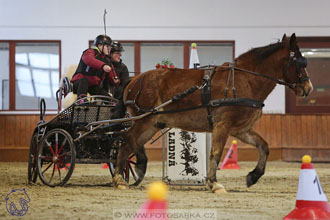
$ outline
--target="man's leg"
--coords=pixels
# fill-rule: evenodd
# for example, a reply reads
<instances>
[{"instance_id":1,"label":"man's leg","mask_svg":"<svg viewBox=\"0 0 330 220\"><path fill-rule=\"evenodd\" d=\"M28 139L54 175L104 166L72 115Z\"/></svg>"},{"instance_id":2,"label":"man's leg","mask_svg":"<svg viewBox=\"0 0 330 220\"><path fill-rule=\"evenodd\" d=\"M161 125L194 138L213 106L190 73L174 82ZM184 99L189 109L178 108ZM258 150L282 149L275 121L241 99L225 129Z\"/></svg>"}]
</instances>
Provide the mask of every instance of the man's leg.
<instances>
[{"instance_id":1,"label":"man's leg","mask_svg":"<svg viewBox=\"0 0 330 220\"><path fill-rule=\"evenodd\" d=\"M99 95L106 96L110 96L109 93L107 93L104 89L99 86L93 86L89 88L89 91L91 95Z\"/></svg>"},{"instance_id":2,"label":"man's leg","mask_svg":"<svg viewBox=\"0 0 330 220\"><path fill-rule=\"evenodd\" d=\"M88 79L86 78L82 78L77 81L73 83L73 92L77 94L78 98L79 99L83 98L87 96L88 88ZM82 102L78 104L84 103L83 102L83 100L80 101Z\"/></svg>"}]
</instances>

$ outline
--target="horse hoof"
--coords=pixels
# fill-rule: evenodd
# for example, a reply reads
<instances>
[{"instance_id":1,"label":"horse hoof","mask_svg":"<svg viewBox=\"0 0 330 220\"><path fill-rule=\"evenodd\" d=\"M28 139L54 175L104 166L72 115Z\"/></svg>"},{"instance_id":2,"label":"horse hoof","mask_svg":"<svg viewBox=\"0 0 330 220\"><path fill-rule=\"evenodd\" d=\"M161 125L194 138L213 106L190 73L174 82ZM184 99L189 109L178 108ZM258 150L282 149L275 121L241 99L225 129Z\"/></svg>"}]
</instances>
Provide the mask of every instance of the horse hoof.
<instances>
[{"instance_id":1,"label":"horse hoof","mask_svg":"<svg viewBox=\"0 0 330 220\"><path fill-rule=\"evenodd\" d=\"M115 175L113 178L113 182L117 189L128 189L128 185L127 184L124 180L121 175Z\"/></svg>"},{"instance_id":2,"label":"horse hoof","mask_svg":"<svg viewBox=\"0 0 330 220\"><path fill-rule=\"evenodd\" d=\"M251 176L249 174L246 179L247 187L249 187L253 185L254 183Z\"/></svg>"},{"instance_id":3,"label":"horse hoof","mask_svg":"<svg viewBox=\"0 0 330 220\"><path fill-rule=\"evenodd\" d=\"M117 185L117 189L121 190L125 190L129 188L128 187L127 185L123 185L119 184L121 185Z\"/></svg>"},{"instance_id":4,"label":"horse hoof","mask_svg":"<svg viewBox=\"0 0 330 220\"><path fill-rule=\"evenodd\" d=\"M227 193L226 189L217 189L219 190L211 191L216 194L220 194Z\"/></svg>"},{"instance_id":5,"label":"horse hoof","mask_svg":"<svg viewBox=\"0 0 330 220\"><path fill-rule=\"evenodd\" d=\"M222 185L218 183L214 183L213 187L212 188L212 193L220 194L227 193L227 192L223 185Z\"/></svg>"},{"instance_id":6,"label":"horse hoof","mask_svg":"<svg viewBox=\"0 0 330 220\"><path fill-rule=\"evenodd\" d=\"M259 178L263 175L263 172L259 172L256 170L251 171L247 176L246 179L247 187L249 187L253 185L258 182Z\"/></svg>"}]
</instances>

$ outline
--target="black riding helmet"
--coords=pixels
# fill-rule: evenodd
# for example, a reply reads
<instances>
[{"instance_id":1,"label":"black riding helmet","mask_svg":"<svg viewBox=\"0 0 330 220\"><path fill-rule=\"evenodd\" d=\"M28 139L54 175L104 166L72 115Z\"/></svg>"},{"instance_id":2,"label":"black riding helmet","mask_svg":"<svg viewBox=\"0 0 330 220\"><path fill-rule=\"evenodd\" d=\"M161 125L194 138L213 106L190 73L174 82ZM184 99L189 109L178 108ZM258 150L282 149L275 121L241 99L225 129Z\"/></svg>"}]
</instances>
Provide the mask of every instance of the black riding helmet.
<instances>
[{"instance_id":1,"label":"black riding helmet","mask_svg":"<svg viewBox=\"0 0 330 220\"><path fill-rule=\"evenodd\" d=\"M109 36L105 35L98 35L95 39L93 45L96 46L99 44L106 45L107 45L111 46L112 42L111 38Z\"/></svg>"},{"instance_id":2,"label":"black riding helmet","mask_svg":"<svg viewBox=\"0 0 330 220\"><path fill-rule=\"evenodd\" d=\"M111 45L111 53L116 52L120 51L119 52L125 51L124 50L122 44L117 41L113 41Z\"/></svg>"}]
</instances>

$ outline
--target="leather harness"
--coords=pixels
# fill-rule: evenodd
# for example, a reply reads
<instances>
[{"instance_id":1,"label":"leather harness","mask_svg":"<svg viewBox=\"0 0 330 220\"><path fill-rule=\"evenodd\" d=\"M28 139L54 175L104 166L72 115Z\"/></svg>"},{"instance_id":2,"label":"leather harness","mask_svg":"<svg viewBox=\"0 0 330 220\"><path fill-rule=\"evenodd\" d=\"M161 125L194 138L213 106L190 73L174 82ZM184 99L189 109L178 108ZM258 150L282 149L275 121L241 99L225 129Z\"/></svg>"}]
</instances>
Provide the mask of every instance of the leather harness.
<instances>
[{"instance_id":1,"label":"leather harness","mask_svg":"<svg viewBox=\"0 0 330 220\"><path fill-rule=\"evenodd\" d=\"M204 72L202 83L203 89L202 87L201 93L202 105L206 107L207 113L208 114L207 117L208 122L211 128L213 128L213 123L212 119L211 108L209 104L211 99L211 81L215 72L216 67L211 68L213 69L206 69Z\"/></svg>"},{"instance_id":2,"label":"leather harness","mask_svg":"<svg viewBox=\"0 0 330 220\"><path fill-rule=\"evenodd\" d=\"M182 109L170 110L166 110L160 111L153 108L151 109L143 109L138 106L135 101L138 97L142 89L142 85L143 77L141 78L139 91L138 91L133 100L126 100L126 105L132 105L137 111L141 113L152 112L152 114L167 114L194 110L205 107L207 111L207 118L209 125L212 130L213 126L213 117L211 112L211 108L227 106L242 106L256 108L261 108L265 106L262 101L246 98L236 98L236 90L233 83L232 90L235 98L228 98L228 89L229 79L232 74L234 80L233 68L231 68L227 81L227 85L225 89L225 97L221 99L211 100L211 82L214 75L216 71L216 66L205 69L203 77L201 86L194 86L178 94L172 98L172 102L178 102L188 95L193 93L197 90L201 89L201 96L202 104L197 106ZM131 90L128 91L131 92Z\"/></svg>"},{"instance_id":3,"label":"leather harness","mask_svg":"<svg viewBox=\"0 0 330 220\"><path fill-rule=\"evenodd\" d=\"M230 67L230 71L228 75L226 88L225 89L224 94L224 98L210 101L211 99L211 81L216 71L216 67L215 65L212 69L208 68L209 69L205 69L203 78L202 83L201 95L202 103L202 107L205 107L207 111L207 118L210 128L213 128L213 117L211 113L211 108L217 107L230 106L244 106L256 108L263 108L264 106L263 102L257 100L246 98L237 98L236 91L236 89L234 85L234 69L231 65ZM233 97L235 98L228 98L228 87L231 75L232 77L232 87Z\"/></svg>"}]
</instances>

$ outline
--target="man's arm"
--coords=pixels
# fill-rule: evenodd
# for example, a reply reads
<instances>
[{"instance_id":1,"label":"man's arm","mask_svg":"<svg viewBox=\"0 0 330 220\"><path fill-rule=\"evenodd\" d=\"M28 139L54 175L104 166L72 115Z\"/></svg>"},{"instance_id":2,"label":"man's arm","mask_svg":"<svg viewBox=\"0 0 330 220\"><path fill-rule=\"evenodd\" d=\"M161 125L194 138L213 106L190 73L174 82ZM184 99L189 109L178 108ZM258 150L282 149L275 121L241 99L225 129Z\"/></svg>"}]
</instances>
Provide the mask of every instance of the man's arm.
<instances>
[{"instance_id":1,"label":"man's arm","mask_svg":"<svg viewBox=\"0 0 330 220\"><path fill-rule=\"evenodd\" d=\"M105 63L95 58L95 51L93 49L89 49L85 51L82 57L83 62L87 65L94 69L102 70Z\"/></svg>"}]
</instances>

